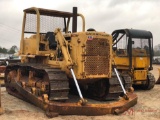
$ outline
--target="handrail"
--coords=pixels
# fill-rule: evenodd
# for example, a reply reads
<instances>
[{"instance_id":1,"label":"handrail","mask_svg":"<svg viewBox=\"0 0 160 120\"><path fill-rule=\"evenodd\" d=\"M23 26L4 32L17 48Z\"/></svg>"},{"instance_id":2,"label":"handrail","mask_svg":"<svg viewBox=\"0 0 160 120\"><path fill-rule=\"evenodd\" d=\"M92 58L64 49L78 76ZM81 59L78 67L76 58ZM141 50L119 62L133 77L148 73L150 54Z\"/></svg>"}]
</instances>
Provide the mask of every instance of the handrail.
<instances>
[{"instance_id":1,"label":"handrail","mask_svg":"<svg viewBox=\"0 0 160 120\"><path fill-rule=\"evenodd\" d=\"M77 13L79 14L76 14L82 18L82 30L84 33L85 29L85 17L81 14Z\"/></svg>"}]
</instances>

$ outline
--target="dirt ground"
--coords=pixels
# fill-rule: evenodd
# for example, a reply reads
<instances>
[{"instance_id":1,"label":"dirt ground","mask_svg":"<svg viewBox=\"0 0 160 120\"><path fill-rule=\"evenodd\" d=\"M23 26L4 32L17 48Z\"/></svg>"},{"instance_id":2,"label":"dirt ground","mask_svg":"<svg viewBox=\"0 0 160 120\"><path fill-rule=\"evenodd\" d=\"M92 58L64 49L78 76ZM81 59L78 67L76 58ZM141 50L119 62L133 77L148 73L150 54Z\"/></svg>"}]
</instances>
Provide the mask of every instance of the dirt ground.
<instances>
[{"instance_id":1,"label":"dirt ground","mask_svg":"<svg viewBox=\"0 0 160 120\"><path fill-rule=\"evenodd\" d=\"M127 111L120 115L114 115L94 116L78 116L74 115L62 116L61 115L55 118L51 118L51 120L84 120L82 119L89 120L129 120L127 119L134 120L160 120L160 85L155 85L155 87L151 90L147 91L141 90L135 90L135 92L138 96L138 102L135 106L131 108ZM0 116L0 120L44 120L48 119L44 113L44 111L39 108L34 106L34 105L28 103L14 97L8 94L7 93L4 87L2 87L2 106L5 111L5 113L4 114ZM156 65L153 65L154 69L152 72L157 80L159 74L157 68L159 67L160 69L160 66Z\"/></svg>"}]
</instances>

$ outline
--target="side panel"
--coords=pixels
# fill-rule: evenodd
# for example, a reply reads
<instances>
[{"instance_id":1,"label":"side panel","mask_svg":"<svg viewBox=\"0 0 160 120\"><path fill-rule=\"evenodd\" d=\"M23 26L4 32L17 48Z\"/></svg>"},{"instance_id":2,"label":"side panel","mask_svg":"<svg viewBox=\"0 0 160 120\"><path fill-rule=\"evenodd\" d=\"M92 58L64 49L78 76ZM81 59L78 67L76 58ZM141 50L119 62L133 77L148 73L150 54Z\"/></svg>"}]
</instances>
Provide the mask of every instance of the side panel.
<instances>
[{"instance_id":1,"label":"side panel","mask_svg":"<svg viewBox=\"0 0 160 120\"><path fill-rule=\"evenodd\" d=\"M24 48L24 54L27 55L35 55L36 54L37 46L37 42L36 37L30 37L32 38L28 38L24 39L24 43L23 41L24 45L23 46Z\"/></svg>"},{"instance_id":2,"label":"side panel","mask_svg":"<svg viewBox=\"0 0 160 120\"><path fill-rule=\"evenodd\" d=\"M134 68L145 68L150 65L149 64L148 60L150 60L146 57L134 57L133 60L134 64L133 62Z\"/></svg>"},{"instance_id":3,"label":"side panel","mask_svg":"<svg viewBox=\"0 0 160 120\"><path fill-rule=\"evenodd\" d=\"M117 66L117 67L122 66L127 66L128 68L129 64L129 58L127 57L117 57L117 55L114 59Z\"/></svg>"},{"instance_id":4,"label":"side panel","mask_svg":"<svg viewBox=\"0 0 160 120\"><path fill-rule=\"evenodd\" d=\"M134 73L134 80L146 80L147 78L147 70L135 70Z\"/></svg>"},{"instance_id":5,"label":"side panel","mask_svg":"<svg viewBox=\"0 0 160 120\"><path fill-rule=\"evenodd\" d=\"M146 68L147 70L150 63L149 59L146 57L133 57L132 60L133 64L132 62L132 68L141 68L145 69ZM121 69L123 67L124 68L125 66L128 70L129 64L129 58L127 57L121 57L115 56L114 59L117 66L117 68Z\"/></svg>"}]
</instances>

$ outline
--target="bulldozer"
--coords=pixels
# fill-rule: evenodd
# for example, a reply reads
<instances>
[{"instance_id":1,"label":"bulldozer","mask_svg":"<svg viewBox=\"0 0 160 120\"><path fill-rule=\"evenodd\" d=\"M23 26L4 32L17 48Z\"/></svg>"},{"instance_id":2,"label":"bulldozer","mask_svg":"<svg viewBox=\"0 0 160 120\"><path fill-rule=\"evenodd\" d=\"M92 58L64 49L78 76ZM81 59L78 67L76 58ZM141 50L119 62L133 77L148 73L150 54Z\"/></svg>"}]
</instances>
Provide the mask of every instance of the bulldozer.
<instances>
[{"instance_id":1,"label":"bulldozer","mask_svg":"<svg viewBox=\"0 0 160 120\"><path fill-rule=\"evenodd\" d=\"M152 64L153 54L153 39L151 31L132 29L119 29L112 32L113 40L113 44L114 58L116 66L120 74L126 74L131 76L133 84L133 86L140 88L140 89L149 90L153 88L155 84L155 78L151 72L148 71L153 70Z\"/></svg>"},{"instance_id":2,"label":"bulldozer","mask_svg":"<svg viewBox=\"0 0 160 120\"><path fill-rule=\"evenodd\" d=\"M116 114L120 114L136 104L138 98L131 86L131 79L129 76L122 82L121 78L122 78L116 68L113 64L112 49L112 36L104 32L97 32L95 29L91 28L85 31L85 19L83 15L77 12L77 7L73 7L73 12L67 12L33 7L24 10L24 14L22 26L22 32L20 44L20 50L21 62L10 64L6 67L5 74L5 85L8 93L33 104L45 110L47 117L55 117L59 115L95 115ZM82 22L82 30L77 33L77 22L80 18ZM69 30L72 29L72 32Z\"/></svg>"}]
</instances>

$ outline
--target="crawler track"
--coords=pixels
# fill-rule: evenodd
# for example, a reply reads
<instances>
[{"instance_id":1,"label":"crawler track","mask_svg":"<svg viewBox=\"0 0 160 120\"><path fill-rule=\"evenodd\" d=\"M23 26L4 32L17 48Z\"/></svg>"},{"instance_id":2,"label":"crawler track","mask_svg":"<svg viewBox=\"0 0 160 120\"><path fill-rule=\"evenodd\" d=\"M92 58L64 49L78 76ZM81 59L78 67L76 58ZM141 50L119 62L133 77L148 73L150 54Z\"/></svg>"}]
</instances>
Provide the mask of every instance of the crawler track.
<instances>
[{"instance_id":1,"label":"crawler track","mask_svg":"<svg viewBox=\"0 0 160 120\"><path fill-rule=\"evenodd\" d=\"M55 68L52 68L48 66L37 64L18 64L16 65L11 65L7 67L6 72L5 81L7 89L7 91L11 93L11 91L15 93L14 96L17 96L15 88L10 83L16 82L21 85L22 83L25 84L24 90L25 88L28 92L32 92L33 88L37 88L35 90L35 95L38 96L38 97L43 95L44 94L48 94L49 98L49 100L68 100L69 86L68 80L64 72L59 69ZM17 72L20 71L20 73Z\"/></svg>"},{"instance_id":2,"label":"crawler track","mask_svg":"<svg viewBox=\"0 0 160 120\"><path fill-rule=\"evenodd\" d=\"M149 72L147 75L147 80L145 85L144 83L143 87L142 85L143 89L148 90L152 89L154 87L155 83L155 78L152 73Z\"/></svg>"},{"instance_id":3,"label":"crawler track","mask_svg":"<svg viewBox=\"0 0 160 120\"><path fill-rule=\"evenodd\" d=\"M114 100L119 98L119 96L123 94L123 91L121 87L117 77L115 73L113 71L112 76L110 79L102 79L90 85L89 86L88 94L93 98L100 100ZM120 74L122 82L126 90L128 90L132 85L131 77L127 74L122 74L121 76Z\"/></svg>"}]
</instances>

